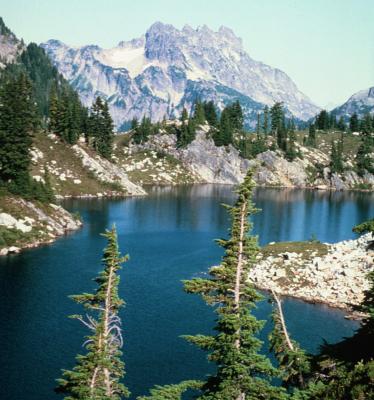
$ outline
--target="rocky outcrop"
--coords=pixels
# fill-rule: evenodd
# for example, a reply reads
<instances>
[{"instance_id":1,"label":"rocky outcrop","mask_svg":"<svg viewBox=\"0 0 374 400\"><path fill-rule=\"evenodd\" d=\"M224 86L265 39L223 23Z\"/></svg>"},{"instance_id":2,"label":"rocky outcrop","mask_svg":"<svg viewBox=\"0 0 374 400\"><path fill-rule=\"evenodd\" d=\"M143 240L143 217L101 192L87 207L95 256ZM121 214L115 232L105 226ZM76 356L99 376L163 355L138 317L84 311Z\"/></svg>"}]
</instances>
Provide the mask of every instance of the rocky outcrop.
<instances>
[{"instance_id":1,"label":"rocky outcrop","mask_svg":"<svg viewBox=\"0 0 374 400\"><path fill-rule=\"evenodd\" d=\"M200 126L196 134L196 139L185 148L178 149L176 145L176 136L171 134L163 133L152 136L145 144L138 146L133 145L133 150L136 151L147 149L169 154L179 160L190 173L196 183L236 184L242 181L247 171L251 164L251 162L240 157L239 153L233 146L221 147L215 146L214 142L209 136L210 127L207 125Z\"/></svg>"},{"instance_id":2,"label":"rocky outcrop","mask_svg":"<svg viewBox=\"0 0 374 400\"><path fill-rule=\"evenodd\" d=\"M18 253L22 249L36 247L42 244L53 242L57 237L61 236L70 231L78 230L82 225L82 222L60 206L55 204L41 205L37 205L32 202L19 198L8 197L2 199L2 204L0 211L8 211L0 213L0 255L6 255L10 253Z\"/></svg>"},{"instance_id":3,"label":"rocky outcrop","mask_svg":"<svg viewBox=\"0 0 374 400\"><path fill-rule=\"evenodd\" d=\"M341 190L374 189L374 175L369 173L360 176L352 169L348 169L341 174L331 173L329 166L330 160L328 155L320 150L306 147L296 144L297 148L303 156L302 159L298 157L292 162L286 160L281 151L267 151L260 154L256 157L256 163L251 163L256 166L256 170L255 179L258 185L263 186L292 187L301 188L314 188L324 190Z\"/></svg>"},{"instance_id":4,"label":"rocky outcrop","mask_svg":"<svg viewBox=\"0 0 374 400\"><path fill-rule=\"evenodd\" d=\"M280 150L268 150L262 153L258 154L256 158L250 160L244 159L232 145L217 147L211 137L211 128L207 125L198 126L196 134L196 139L185 148L177 148L177 140L176 135L167 133L167 129L161 129L159 134L150 136L148 141L141 145L131 144L127 154L135 154L141 151L147 150L170 155L180 161L188 172L195 183L237 184L241 182L247 170L251 167L255 169L254 178L258 186L275 187L311 188L337 190L374 189L374 175L367 173L363 176L359 176L353 169L352 161L346 161L347 170L339 174L330 172L330 158L326 151L303 146L297 143L296 148L302 156L298 157L292 161L288 161ZM170 121L166 124L178 126L180 121ZM160 176L155 182L162 183L164 179Z\"/></svg>"},{"instance_id":5,"label":"rocky outcrop","mask_svg":"<svg viewBox=\"0 0 374 400\"><path fill-rule=\"evenodd\" d=\"M124 170L117 165L97 155L91 155L79 145L75 145L71 148L79 157L84 167L85 167L90 171L101 181L117 184L130 196L146 195L146 191L140 186L135 184L129 180L127 175Z\"/></svg>"},{"instance_id":6,"label":"rocky outcrop","mask_svg":"<svg viewBox=\"0 0 374 400\"><path fill-rule=\"evenodd\" d=\"M259 261L250 273L249 278L257 287L267 290L273 290L280 294L300 298L308 301L325 303L331 306L347 309L352 305L359 305L363 299L364 292L369 286L367 275L374 267L374 250L369 249L373 239L371 234L366 234L355 240L348 240L333 244L326 244L326 254L318 256L316 251L311 250L307 257L304 252L294 251L285 252L265 257L260 254ZM267 245L269 249L273 245Z\"/></svg>"}]
</instances>

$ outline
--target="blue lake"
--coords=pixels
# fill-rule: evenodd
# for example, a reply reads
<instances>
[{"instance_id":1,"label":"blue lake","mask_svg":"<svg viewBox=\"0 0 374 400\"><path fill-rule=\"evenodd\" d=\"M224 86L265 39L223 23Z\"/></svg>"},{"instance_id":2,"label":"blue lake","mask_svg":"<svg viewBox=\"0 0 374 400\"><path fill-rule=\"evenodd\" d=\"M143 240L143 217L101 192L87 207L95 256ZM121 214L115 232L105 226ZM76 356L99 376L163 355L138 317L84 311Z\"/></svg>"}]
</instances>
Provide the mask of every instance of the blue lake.
<instances>
[{"instance_id":1,"label":"blue lake","mask_svg":"<svg viewBox=\"0 0 374 400\"><path fill-rule=\"evenodd\" d=\"M101 199L64 201L64 205L71 211L79 211L84 221L84 228L59 240L53 244L0 259L0 357L2 368L0 376L0 400L32 400L60 398L53 391L56 378L60 377L60 369L73 367L75 355L82 351L83 336L88 332L78 321L67 319L68 315L82 312L81 308L69 299L68 295L93 290L93 279L101 268L100 261L105 241L99 234L116 222L122 253L130 253L130 260L121 272L120 296L126 300L126 308L121 311L125 343L123 350L127 373L125 382L132 392L132 399L141 394L146 394L153 384L176 383L185 379L201 378L212 370L205 360L205 354L182 339L179 335L210 332L215 316L199 297L183 293L181 280L204 274L210 266L219 263L222 251L212 240L225 236L229 227L229 218L220 203L233 203L234 197L229 186L197 185L175 188L151 187L149 197L114 200ZM259 235L261 244L276 241L309 239L313 234L321 241L333 242L355 237L351 230L353 225L374 216L374 195L366 193L335 193L297 190L257 189L255 196L256 205L263 210L254 217L254 231ZM309 351L315 352L324 339L333 342L353 333L358 323L344 319L344 312L321 305L314 305L291 299L284 299L284 309L290 332ZM261 319L268 319L271 310L268 302L262 301L255 312ZM262 335L265 340L271 326L268 322Z\"/></svg>"}]
</instances>

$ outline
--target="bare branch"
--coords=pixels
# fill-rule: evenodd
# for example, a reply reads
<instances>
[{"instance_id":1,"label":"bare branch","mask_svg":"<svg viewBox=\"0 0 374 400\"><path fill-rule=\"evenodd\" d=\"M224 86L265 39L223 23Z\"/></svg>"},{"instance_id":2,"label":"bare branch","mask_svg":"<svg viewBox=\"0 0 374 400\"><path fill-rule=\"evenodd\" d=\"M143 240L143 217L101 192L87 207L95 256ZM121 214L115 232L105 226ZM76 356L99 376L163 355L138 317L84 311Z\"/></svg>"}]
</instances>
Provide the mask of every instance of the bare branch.
<instances>
[{"instance_id":1,"label":"bare branch","mask_svg":"<svg viewBox=\"0 0 374 400\"><path fill-rule=\"evenodd\" d=\"M278 309L281 323L283 332L286 340L286 342L291 351L294 351L294 347L290 339L285 322L282 307L281 302L275 291L272 288L271 291L275 300L277 304Z\"/></svg>"}]
</instances>

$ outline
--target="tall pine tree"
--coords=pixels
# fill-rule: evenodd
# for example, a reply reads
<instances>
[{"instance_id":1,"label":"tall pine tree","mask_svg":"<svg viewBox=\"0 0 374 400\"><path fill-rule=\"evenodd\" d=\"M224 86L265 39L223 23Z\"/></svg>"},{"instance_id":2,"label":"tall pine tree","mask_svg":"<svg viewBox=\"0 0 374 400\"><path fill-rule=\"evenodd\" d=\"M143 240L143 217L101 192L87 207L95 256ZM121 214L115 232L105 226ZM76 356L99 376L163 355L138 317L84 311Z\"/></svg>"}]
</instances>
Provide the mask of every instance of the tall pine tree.
<instances>
[{"instance_id":1,"label":"tall pine tree","mask_svg":"<svg viewBox=\"0 0 374 400\"><path fill-rule=\"evenodd\" d=\"M281 102L277 102L271 107L270 111L271 119L271 131L272 135L276 137L278 136L279 132L282 128L283 121L284 117L283 105Z\"/></svg>"},{"instance_id":2,"label":"tall pine tree","mask_svg":"<svg viewBox=\"0 0 374 400\"><path fill-rule=\"evenodd\" d=\"M66 394L65 400L119 400L130 395L127 388L120 382L124 375L124 364L121 360L121 353L120 349L122 345L121 322L118 313L124 302L119 297L118 292L119 278L118 273L122 263L126 261L128 257L121 257L119 252L116 231L114 226L111 231L107 231L104 235L108 242L107 246L104 250L103 261L104 269L95 280L98 285L97 290L91 294L86 293L72 297L76 302L83 305L90 314L85 318L80 315L71 316L82 322L91 332L85 343L87 351L85 355L78 355L76 359L76 366L71 370L64 370L62 378L58 380L58 386L56 391Z\"/></svg>"},{"instance_id":3,"label":"tall pine tree","mask_svg":"<svg viewBox=\"0 0 374 400\"><path fill-rule=\"evenodd\" d=\"M197 125L201 125L205 123L206 121L204 106L202 102L199 99L195 101L194 108L193 116L194 120Z\"/></svg>"},{"instance_id":4,"label":"tall pine tree","mask_svg":"<svg viewBox=\"0 0 374 400\"><path fill-rule=\"evenodd\" d=\"M204 335L186 336L187 340L209 352L208 358L217 365L216 373L208 379L201 389L202 394L197 398L207 400L238 400L263 399L269 400L286 398L281 388L272 386L271 379L276 373L268 358L259 352L262 344L257 335L263 326L263 322L256 319L252 312L256 302L262 298L248 279L248 273L256 261L258 250L257 237L249 235L252 225L247 218L257 212L251 200L254 183L251 170L237 191L238 198L234 206L227 207L232 218L232 224L229 240L219 240L218 243L226 250L220 266L211 268L208 279L196 278L185 282L185 290L189 293L196 293L201 295L208 304L216 306L217 320L215 328L216 334L209 336Z\"/></svg>"},{"instance_id":5,"label":"tall pine tree","mask_svg":"<svg viewBox=\"0 0 374 400\"><path fill-rule=\"evenodd\" d=\"M114 135L113 128L113 121L109 112L108 103L102 100L100 95L93 104L89 120L90 135L93 139L93 145L95 149L99 154L105 158L110 159L112 154L113 146Z\"/></svg>"},{"instance_id":6,"label":"tall pine tree","mask_svg":"<svg viewBox=\"0 0 374 400\"><path fill-rule=\"evenodd\" d=\"M206 119L210 126L217 127L218 125L218 118L216 108L213 101L208 101L210 102L204 102L204 110Z\"/></svg>"},{"instance_id":7,"label":"tall pine tree","mask_svg":"<svg viewBox=\"0 0 374 400\"><path fill-rule=\"evenodd\" d=\"M353 113L350 118L349 123L349 127L351 132L358 132L359 130L359 121L357 113Z\"/></svg>"},{"instance_id":8,"label":"tall pine tree","mask_svg":"<svg viewBox=\"0 0 374 400\"><path fill-rule=\"evenodd\" d=\"M0 86L0 180L5 183L11 181L15 182L28 180L29 174L29 168L31 160L30 151L32 143L32 135L38 123L31 82L24 72L13 75L9 74L4 74Z\"/></svg>"}]
</instances>

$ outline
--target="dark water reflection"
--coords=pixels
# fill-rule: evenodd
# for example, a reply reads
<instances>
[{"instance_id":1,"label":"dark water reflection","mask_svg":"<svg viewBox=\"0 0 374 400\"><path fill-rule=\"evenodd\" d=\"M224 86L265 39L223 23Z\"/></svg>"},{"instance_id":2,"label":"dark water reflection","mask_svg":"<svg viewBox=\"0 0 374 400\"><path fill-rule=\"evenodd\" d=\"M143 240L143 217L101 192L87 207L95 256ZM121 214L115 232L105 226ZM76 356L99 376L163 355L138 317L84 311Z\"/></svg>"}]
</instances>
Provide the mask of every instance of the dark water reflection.
<instances>
[{"instance_id":1,"label":"dark water reflection","mask_svg":"<svg viewBox=\"0 0 374 400\"><path fill-rule=\"evenodd\" d=\"M53 393L54 379L60 376L60 368L70 368L74 362L74 355L80 351L85 330L78 322L69 320L65 316L82 311L66 296L93 289L92 279L100 269L101 251L105 243L99 234L113 223L117 224L121 249L132 256L121 273L121 295L128 303L122 313L125 342L124 355L127 370L126 381L134 395L144 394L149 386L202 377L210 371L204 354L181 339L179 335L209 332L213 319L212 313L198 297L184 294L180 280L203 274L213 264L219 261L221 250L213 243L213 239L226 235L229 224L227 215L220 203L232 203L234 198L229 186L202 185L177 188L150 188L150 197L119 200L70 200L65 202L66 207L81 214L85 223L84 229L51 245L6 258L0 258L0 322L0 358L3 368L0 378L0 399L5 400L31 400L57 398ZM254 217L254 230L259 234L261 243L283 240L305 240L315 234L320 240L333 242L353 237L351 226L374 215L373 195L362 193L332 193L294 190L258 189L255 198L257 205L263 211ZM344 313L319 305L312 305L290 299L285 301L285 310L291 334L310 351L316 351L323 338L334 341L351 334L356 324L343 318ZM263 301L256 312L262 318L267 319L271 307ZM271 327L267 323L263 338Z\"/></svg>"}]
</instances>

